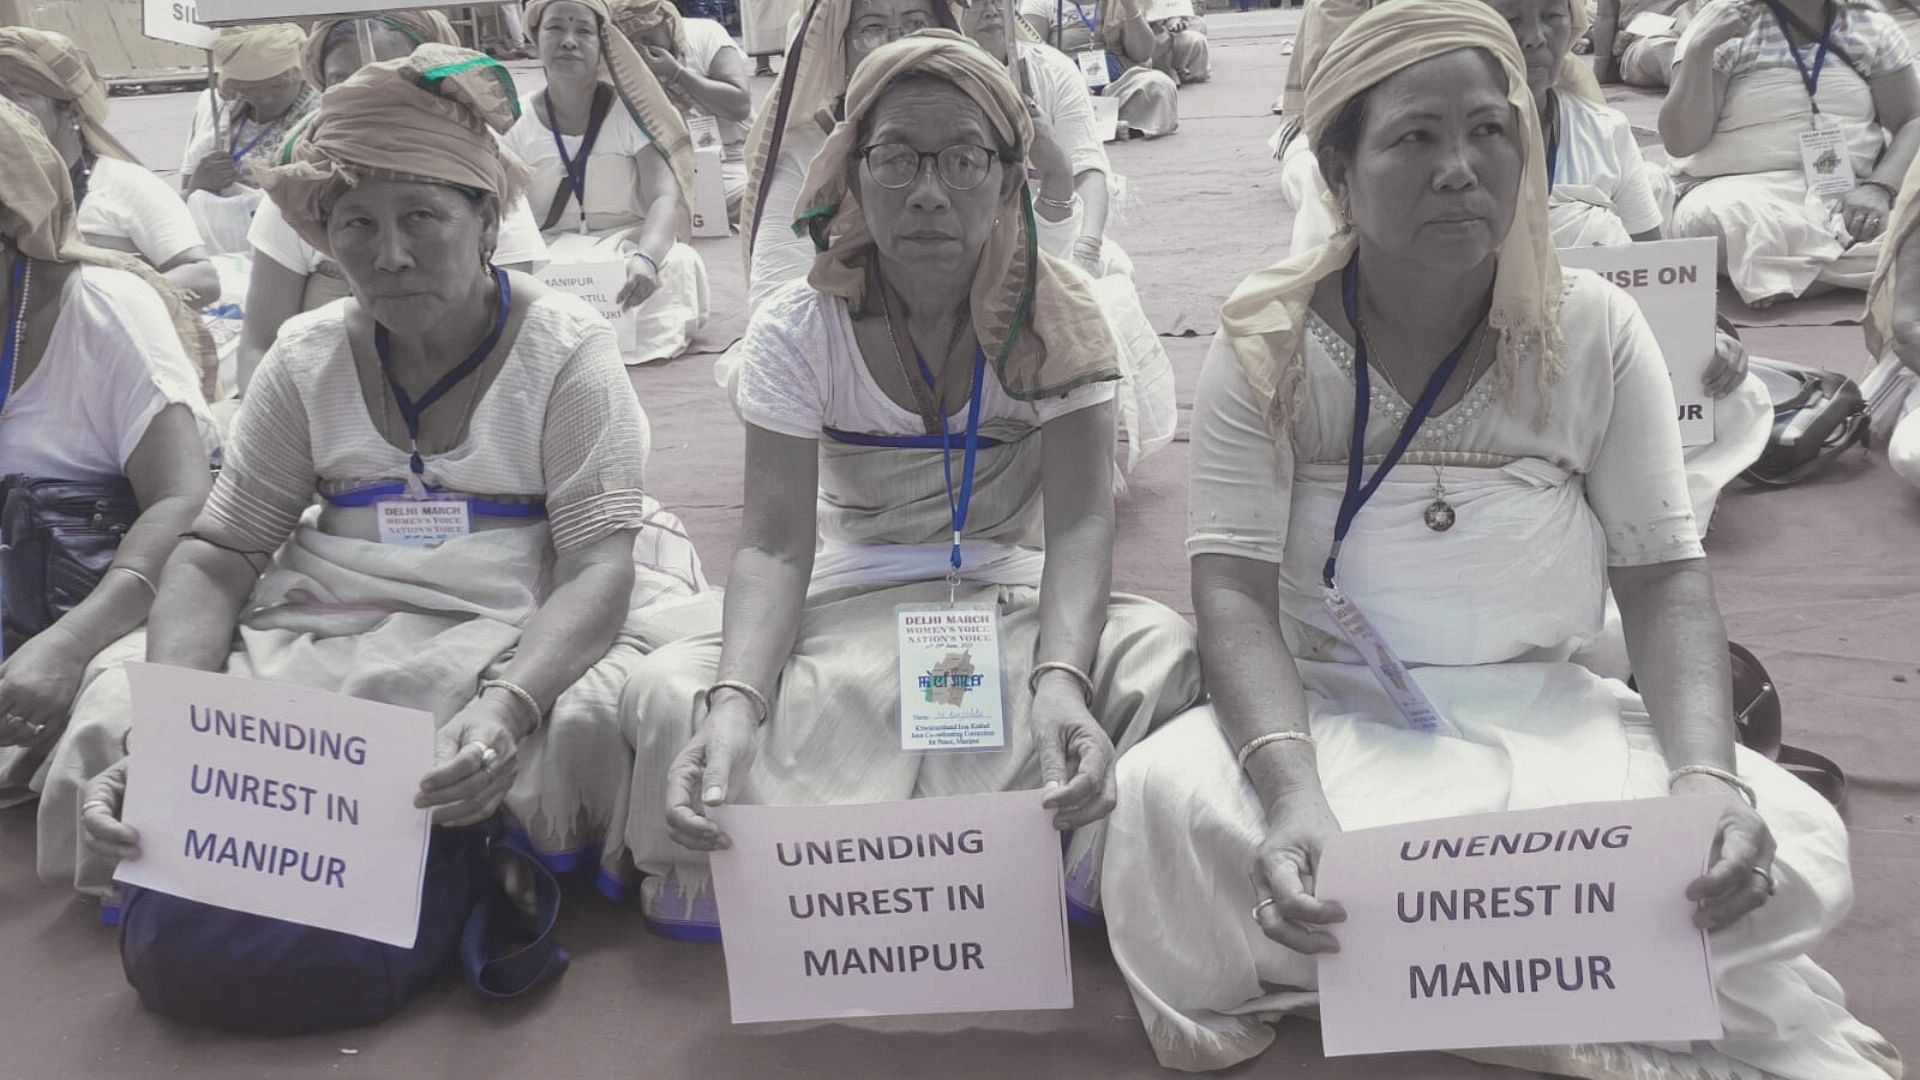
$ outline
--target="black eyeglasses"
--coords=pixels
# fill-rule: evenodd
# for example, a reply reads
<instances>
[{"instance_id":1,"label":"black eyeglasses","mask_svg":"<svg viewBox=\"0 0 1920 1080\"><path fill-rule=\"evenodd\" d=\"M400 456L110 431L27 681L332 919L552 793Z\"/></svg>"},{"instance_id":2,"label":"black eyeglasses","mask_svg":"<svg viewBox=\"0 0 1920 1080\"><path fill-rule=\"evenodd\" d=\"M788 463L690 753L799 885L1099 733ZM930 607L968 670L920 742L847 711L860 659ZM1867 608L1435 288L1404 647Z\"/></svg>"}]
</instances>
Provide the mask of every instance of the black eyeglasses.
<instances>
[{"instance_id":1,"label":"black eyeglasses","mask_svg":"<svg viewBox=\"0 0 1920 1080\"><path fill-rule=\"evenodd\" d=\"M975 189L988 178L993 161L999 156L996 151L973 144L955 144L934 152L924 152L907 143L887 142L862 147L860 153L876 183L885 188L896 190L907 188L914 183L927 159L934 160L937 175L950 190L958 192Z\"/></svg>"}]
</instances>

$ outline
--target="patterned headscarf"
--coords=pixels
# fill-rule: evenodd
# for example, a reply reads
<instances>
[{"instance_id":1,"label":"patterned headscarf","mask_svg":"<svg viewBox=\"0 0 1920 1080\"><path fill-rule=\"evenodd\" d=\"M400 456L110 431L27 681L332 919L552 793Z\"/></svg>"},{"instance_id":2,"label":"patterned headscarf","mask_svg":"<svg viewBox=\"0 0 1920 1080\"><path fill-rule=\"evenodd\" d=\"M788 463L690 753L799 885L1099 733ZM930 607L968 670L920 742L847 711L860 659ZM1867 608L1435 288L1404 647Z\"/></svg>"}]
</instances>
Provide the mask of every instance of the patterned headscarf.
<instances>
[{"instance_id":1,"label":"patterned headscarf","mask_svg":"<svg viewBox=\"0 0 1920 1080\"><path fill-rule=\"evenodd\" d=\"M107 90L88 56L63 34L26 27L0 27L0 89L15 89L75 105L81 115L80 124L84 144L94 155L136 161L132 154L105 127L109 104Z\"/></svg>"},{"instance_id":2,"label":"patterned headscarf","mask_svg":"<svg viewBox=\"0 0 1920 1080\"><path fill-rule=\"evenodd\" d=\"M334 44L350 40L357 34L356 18L331 18L316 21L308 33L303 51L302 68L306 81L315 89L325 89L324 65L326 56ZM372 16L377 21L409 38L414 46L430 43L460 45L460 38L444 14L430 11L405 11ZM374 57L362 57L363 63L372 61Z\"/></svg>"},{"instance_id":3,"label":"patterned headscarf","mask_svg":"<svg viewBox=\"0 0 1920 1080\"><path fill-rule=\"evenodd\" d=\"M1099 305L1084 277L1039 249L1027 185L1022 182L1005 199L979 260L968 301L976 335L1010 398L1032 400L1060 395L1083 384L1119 378L1114 345ZM857 154L862 121L897 80L908 76L938 79L955 85L982 109L999 142L1024 163L1034 135L1030 114L1004 66L956 32L930 29L879 48L860 65L848 89L845 120L837 126L811 167L798 204L806 209L802 219L825 219L825 248L817 257L807 280L816 290L848 299L858 307L864 302L875 245L855 189L847 181Z\"/></svg>"},{"instance_id":4,"label":"patterned headscarf","mask_svg":"<svg viewBox=\"0 0 1920 1080\"><path fill-rule=\"evenodd\" d=\"M168 393L192 404L199 419L205 421L205 387L211 384L217 360L198 317L184 305L177 288L135 255L99 249L85 242L77 227L77 212L68 168L31 115L9 101L0 100L0 232L21 252L42 262L84 263L128 272L146 281L162 299L186 356L192 361L198 372L178 372L156 367L155 377L167 383Z\"/></svg>"},{"instance_id":5,"label":"patterned headscarf","mask_svg":"<svg viewBox=\"0 0 1920 1080\"><path fill-rule=\"evenodd\" d=\"M638 49L643 36L665 24L670 25L674 55L683 61L688 55L689 47L682 13L670 0L614 0L612 7L612 19L615 26Z\"/></svg>"},{"instance_id":6,"label":"patterned headscarf","mask_svg":"<svg viewBox=\"0 0 1920 1080\"><path fill-rule=\"evenodd\" d=\"M678 231L682 240L690 238L694 173L693 145L685 120L631 41L613 24L613 13L608 0L565 0L589 9L599 20L602 65L611 78L613 89L636 123L651 141L651 146L667 160L678 183L682 210ZM543 16L551 5L562 0L533 0L526 7L527 26L536 39Z\"/></svg>"},{"instance_id":7,"label":"patterned headscarf","mask_svg":"<svg viewBox=\"0 0 1920 1080\"><path fill-rule=\"evenodd\" d=\"M751 269L753 245L764 210L762 202L783 142L793 131L832 129L836 103L848 90L845 38L854 0L808 0L796 32L786 52L780 81L774 92L760 105L746 139L744 151L747 177L740 218L745 265ZM935 13L947 29L959 29L947 0L932 0Z\"/></svg>"},{"instance_id":8,"label":"patterned headscarf","mask_svg":"<svg viewBox=\"0 0 1920 1080\"><path fill-rule=\"evenodd\" d=\"M343 190L371 178L427 182L495 195L504 207L525 188L526 168L501 147L494 133L506 133L521 114L511 74L492 58L455 46L429 43L408 57L368 65L323 95L318 111L287 148L285 164L264 170L263 186L298 234L321 253L332 255L325 222L332 204Z\"/></svg>"},{"instance_id":9,"label":"patterned headscarf","mask_svg":"<svg viewBox=\"0 0 1920 1080\"><path fill-rule=\"evenodd\" d=\"M298 26L286 22L222 31L214 42L212 49L218 78L246 82L263 82L300 69L307 34Z\"/></svg>"},{"instance_id":10,"label":"patterned headscarf","mask_svg":"<svg viewBox=\"0 0 1920 1080\"><path fill-rule=\"evenodd\" d=\"M1524 60L1508 24L1480 0L1396 0L1359 17L1331 44L1306 85L1304 130L1315 147L1348 101L1412 65L1456 50L1478 49L1492 55L1506 74L1508 102L1514 106L1524 163L1513 224L1500 249L1489 323L1501 336L1496 370L1510 387L1524 364L1537 361L1542 400L1561 372L1559 322L1563 278L1547 222L1547 180L1537 111L1525 78ZM1286 431L1305 403L1304 327L1307 308L1319 281L1342 271L1357 251L1357 236L1347 228L1316 249L1298 253L1243 280L1222 308L1222 328L1276 431Z\"/></svg>"}]
</instances>

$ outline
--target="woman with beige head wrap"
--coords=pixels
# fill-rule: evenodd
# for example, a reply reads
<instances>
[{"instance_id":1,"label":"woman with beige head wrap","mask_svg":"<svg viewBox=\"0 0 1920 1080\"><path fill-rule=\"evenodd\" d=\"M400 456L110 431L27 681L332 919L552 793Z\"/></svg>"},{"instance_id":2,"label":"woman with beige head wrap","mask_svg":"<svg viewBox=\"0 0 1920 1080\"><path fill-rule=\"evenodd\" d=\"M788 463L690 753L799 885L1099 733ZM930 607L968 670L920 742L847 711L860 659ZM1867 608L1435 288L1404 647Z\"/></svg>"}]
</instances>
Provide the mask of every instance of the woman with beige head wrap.
<instances>
[{"instance_id":1,"label":"woman with beige head wrap","mask_svg":"<svg viewBox=\"0 0 1920 1080\"><path fill-rule=\"evenodd\" d=\"M0 620L0 806L31 800L45 783L48 759L61 742L90 662L145 622L162 567L208 494L212 428L189 349L198 349L194 325L164 280L133 257L90 248L78 234L67 165L26 111L0 100L0 317L6 328L0 351L0 579L6 595ZM62 508L76 505L95 510L91 523Z\"/></svg>"},{"instance_id":2,"label":"woman with beige head wrap","mask_svg":"<svg viewBox=\"0 0 1920 1080\"><path fill-rule=\"evenodd\" d=\"M614 26L608 0L535 0L526 11L547 82L506 137L506 145L531 168L530 203L556 265L622 264L626 282L618 290L618 325L623 354L632 365L683 354L710 313L705 264L688 243L693 216L693 150L685 121L636 47Z\"/></svg>"},{"instance_id":3,"label":"woman with beige head wrap","mask_svg":"<svg viewBox=\"0 0 1920 1080\"><path fill-rule=\"evenodd\" d=\"M457 47L428 43L405 58L372 64L329 91L282 164L262 177L290 225L341 265L353 294L289 324L261 366L234 422L221 476L156 599L147 656L159 662L309 686L428 711L439 721L438 765L422 778L414 801L447 828L487 820L501 807L543 858L603 849L602 868L616 884L626 859L617 836L601 835L623 806L631 771L614 717L618 689L645 642L636 617L647 603L701 589L698 562L678 525L644 494L647 429L606 322L587 303L490 264L502 207L525 183L524 167L494 139L519 114L512 79L496 61ZM131 713L123 674L103 674L74 721L92 733L54 771L74 788L113 764ZM124 852L133 839L115 819L119 794L107 782L84 824L102 852ZM89 858L76 869L80 888L105 886L112 859ZM76 868L42 864L43 877Z\"/></svg>"},{"instance_id":4,"label":"woman with beige head wrap","mask_svg":"<svg viewBox=\"0 0 1920 1080\"><path fill-rule=\"evenodd\" d=\"M841 114L851 72L873 51L908 34L935 27L958 30L958 24L948 0L807 0L775 90L761 103L747 137L746 160L748 180L741 211L741 232L748 270L748 300L750 313L773 292L808 273L816 253L813 244L794 226L809 168Z\"/></svg>"},{"instance_id":5,"label":"woman with beige head wrap","mask_svg":"<svg viewBox=\"0 0 1920 1080\"><path fill-rule=\"evenodd\" d=\"M1848 903L1847 830L1814 789L1735 741L1726 643L1687 494L1671 387L1660 352L1632 299L1591 272L1561 270L1547 236L1545 157L1525 61L1507 24L1481 0L1399 0L1360 17L1332 44L1307 85L1303 126L1349 223L1332 241L1249 277L1230 297L1193 406L1189 556L1211 703L1171 722L1118 764L1119 794L1105 860L1110 941L1162 1064L1192 1070L1224 1068L1260 1054L1273 1039L1270 1021L1316 1004L1317 956L1357 942L1364 928L1343 926L1345 897L1315 890L1321 851L1342 830L1515 809L1685 793L1724 799L1703 875L1671 896L1710 934L1725 1038L1678 1049L1629 1044L1455 1051L1524 1070L1590 1078L1881 1078L1899 1074L1892 1047L1848 1014L1836 984L1804 955ZM1561 658L1598 629L1609 584L1624 617L1637 691Z\"/></svg>"},{"instance_id":6,"label":"woman with beige head wrap","mask_svg":"<svg viewBox=\"0 0 1920 1080\"><path fill-rule=\"evenodd\" d=\"M0 27L0 93L33 115L68 166L78 207L78 228L91 244L137 254L175 285L193 308L218 300L220 283L191 216L180 198L165 182L143 167L107 129L108 95L89 58L66 35L24 27Z\"/></svg>"},{"instance_id":7,"label":"woman with beige head wrap","mask_svg":"<svg viewBox=\"0 0 1920 1080\"><path fill-rule=\"evenodd\" d=\"M746 184L745 137L753 106L746 55L721 23L707 18L684 18L670 0L614 0L613 23L634 46L690 124L700 117L711 120L722 151L721 177L730 217L737 219Z\"/></svg>"},{"instance_id":8,"label":"woman with beige head wrap","mask_svg":"<svg viewBox=\"0 0 1920 1080\"><path fill-rule=\"evenodd\" d=\"M218 96L226 103L217 109L203 106L196 116L181 169L189 207L204 239L215 253L247 252L246 229L261 198L258 171L273 164L292 131L317 106L319 90L307 84L301 69L306 33L293 24L267 24L222 31L213 46Z\"/></svg>"},{"instance_id":9,"label":"woman with beige head wrap","mask_svg":"<svg viewBox=\"0 0 1920 1080\"><path fill-rule=\"evenodd\" d=\"M807 227L822 247L808 278L779 290L760 307L740 345L734 400L747 430L745 515L719 632L687 637L652 655L630 684L622 708L638 766L627 839L646 878L642 908L656 930L693 938L717 932L705 854L726 842L709 809L724 803L859 803L1051 786L1045 799L1059 829L1070 832L1068 894L1081 909L1097 907L1100 823L1110 809L1111 760L1200 693L1191 632L1176 615L1151 601L1109 593L1113 510L1108 474L1115 370L1102 316L1083 275L1037 249L1023 161L1033 134L1026 107L1002 64L951 31L928 31L879 48L854 71L841 122L814 163L803 198ZM935 696L902 698L902 682L928 670L897 650L900 605L927 605L998 625L998 663L979 652L980 696L930 708ZM920 754L903 745L902 722L939 726L979 700L1001 702L1002 753ZM712 623L719 600L686 621Z\"/></svg>"},{"instance_id":10,"label":"woman with beige head wrap","mask_svg":"<svg viewBox=\"0 0 1920 1080\"><path fill-rule=\"evenodd\" d=\"M336 262L304 239L287 223L277 205L270 198L259 205L246 235L253 254L235 367L238 391L244 393L256 369L288 319L348 295L348 285ZM442 14L430 11L392 13L371 18L373 57L363 57L357 32L358 20L338 18L317 21L308 36L303 55L303 71L313 87L323 91L344 81L367 63L403 58L423 43L459 45L457 34ZM528 272L548 261L549 252L523 195L509 201L494 256L496 266ZM283 145L280 160L284 160L288 148Z\"/></svg>"},{"instance_id":11,"label":"woman with beige head wrap","mask_svg":"<svg viewBox=\"0 0 1920 1080\"><path fill-rule=\"evenodd\" d=\"M1872 430L1884 440L1889 462L1898 475L1920 488L1920 421L1913 418L1920 413L1920 244L1912 239L1920 229L1920 164L1919 160L1909 171L1893 211L1883 255L1868 294L1865 335L1868 352L1879 362L1861 386L1869 398Z\"/></svg>"}]
</instances>

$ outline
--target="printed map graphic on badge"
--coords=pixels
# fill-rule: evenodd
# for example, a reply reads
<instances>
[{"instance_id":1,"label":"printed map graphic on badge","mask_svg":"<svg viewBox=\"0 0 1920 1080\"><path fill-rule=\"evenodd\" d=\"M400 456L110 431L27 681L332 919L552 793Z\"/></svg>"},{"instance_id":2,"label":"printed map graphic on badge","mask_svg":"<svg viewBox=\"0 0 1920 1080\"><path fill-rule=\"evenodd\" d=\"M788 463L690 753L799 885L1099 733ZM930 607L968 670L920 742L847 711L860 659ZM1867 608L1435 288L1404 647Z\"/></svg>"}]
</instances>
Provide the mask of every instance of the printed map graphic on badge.
<instances>
[{"instance_id":1,"label":"printed map graphic on badge","mask_svg":"<svg viewBox=\"0 0 1920 1080\"><path fill-rule=\"evenodd\" d=\"M1815 169L1823 175L1830 175L1836 173L1842 161L1831 147L1818 158L1813 162Z\"/></svg>"},{"instance_id":2,"label":"printed map graphic on badge","mask_svg":"<svg viewBox=\"0 0 1920 1080\"><path fill-rule=\"evenodd\" d=\"M926 674L919 677L918 684L929 704L953 707L963 706L966 693L982 684L984 677L976 673L970 649L956 653L949 653Z\"/></svg>"}]
</instances>

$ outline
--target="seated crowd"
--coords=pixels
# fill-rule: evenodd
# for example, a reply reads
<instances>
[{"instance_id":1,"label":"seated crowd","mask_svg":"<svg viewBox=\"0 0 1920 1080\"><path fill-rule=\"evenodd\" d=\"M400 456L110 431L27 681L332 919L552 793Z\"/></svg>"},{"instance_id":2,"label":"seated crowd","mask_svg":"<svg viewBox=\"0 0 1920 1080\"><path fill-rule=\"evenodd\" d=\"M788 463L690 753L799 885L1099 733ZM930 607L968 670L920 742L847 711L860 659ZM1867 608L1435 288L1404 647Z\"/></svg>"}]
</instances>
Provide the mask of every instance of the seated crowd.
<instances>
[{"instance_id":1,"label":"seated crowd","mask_svg":"<svg viewBox=\"0 0 1920 1080\"><path fill-rule=\"evenodd\" d=\"M1106 141L1175 130L1179 87L1210 76L1203 19L1134 0L814 0L802 10L774 91L754 110L745 55L718 26L659 0L532 0L525 12L543 83L530 95L432 11L223 32L176 193L106 131L107 94L89 58L59 33L0 28L0 300L9 316L0 373L0 806L37 805L38 874L136 918L189 914L212 934L255 935L266 920L114 885L142 838L121 814L140 756L127 663L140 660L346 694L432 714L437 762L410 793L433 820L432 853L513 848L477 871L534 924L552 907L538 871L586 870L660 934L713 941L721 930L707 856L730 843L714 812L727 804L863 803L1039 788L1061 838L1069 912L1105 932L1162 1065L1226 1069L1265 1051L1277 1020L1317 1008L1317 956L1340 948L1342 905L1314 889L1320 853L1338 831L1473 813L1694 793L1729 797L1687 897L1712 941L1724 1036L1691 1045L1606 1044L1461 1051L1475 1060L1563 1076L1810 1080L1898 1078L1901 1059L1808 955L1851 899L1845 825L1815 790L1736 739L1727 642L1702 541L1720 490L1763 452L1774 411L1737 338L1723 331L1706 377L1717 437L1683 451L1664 356L1628 294L1560 260L1558 248L1715 236L1737 295L1755 307L1833 288L1866 290L1867 395L1894 470L1920 486L1920 72L1900 23L1871 0L1646 5L1568 0L1308 0L1274 144L1296 222L1288 259L1245 277L1224 304L1191 413L1188 561L1196 620L1114 588L1115 503L1130 467L1174 437L1172 366L1143 310L1132 261L1111 235L1121 186ZM685 527L649 494L647 405L627 366L685 354L709 317L709 279L691 229L699 131L713 134L747 269L751 321L716 368L746 445L740 532L724 591L709 586ZM996 753L915 755L899 749L898 608L976 604L998 615L1008 745ZM127 959L128 976L155 1010L214 1027L289 1031L261 982L309 970L314 939L232 968ZM624 272L615 318L536 276L553 262L616 263ZM1668 89L1657 165L1595 75ZM1859 182L1835 196L1809 189L1797 142L1831 126ZM1363 613L1418 679L1415 705L1369 668L1340 611ZM432 537L389 535L388 510L430 498L467 511ZM432 974L455 963L459 935L423 935L405 962ZM242 303L245 328L221 346L195 310Z\"/></svg>"}]
</instances>

